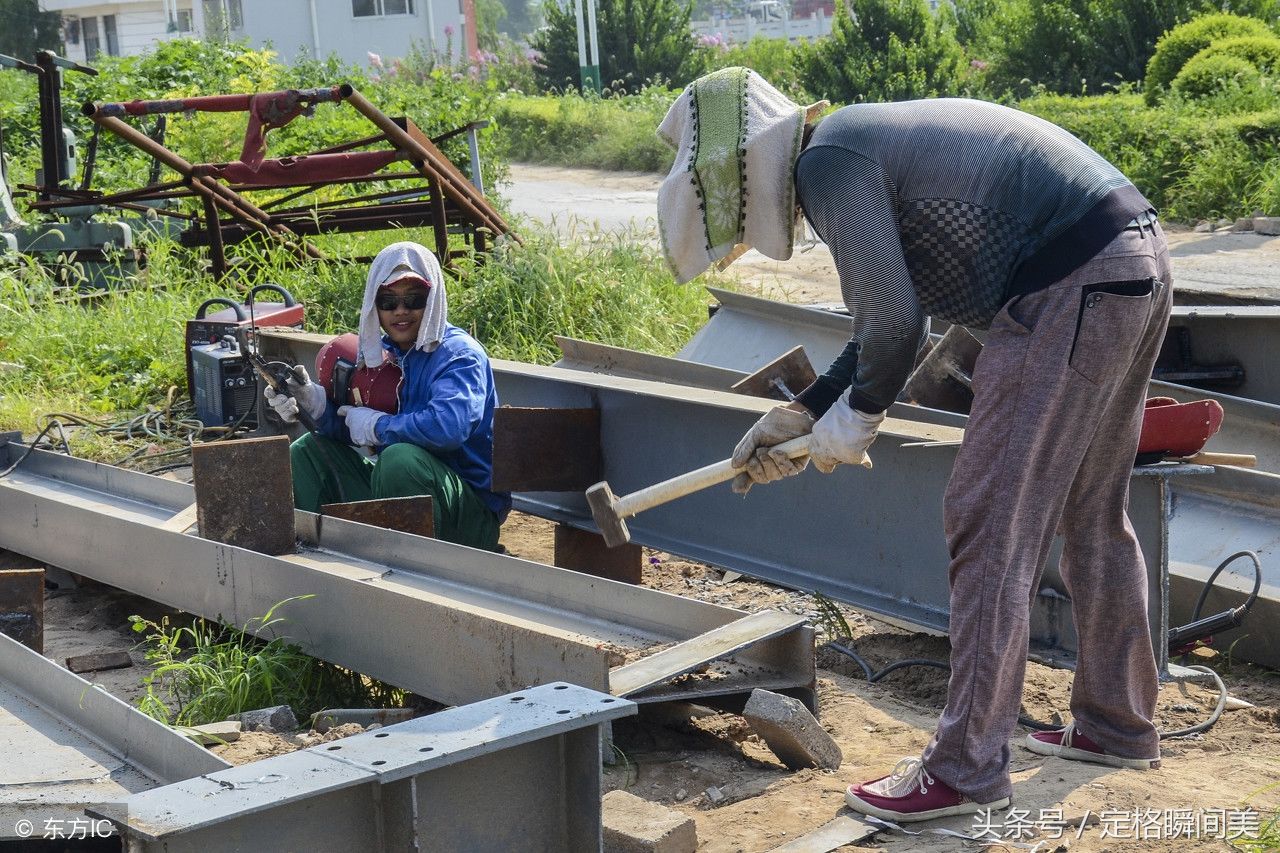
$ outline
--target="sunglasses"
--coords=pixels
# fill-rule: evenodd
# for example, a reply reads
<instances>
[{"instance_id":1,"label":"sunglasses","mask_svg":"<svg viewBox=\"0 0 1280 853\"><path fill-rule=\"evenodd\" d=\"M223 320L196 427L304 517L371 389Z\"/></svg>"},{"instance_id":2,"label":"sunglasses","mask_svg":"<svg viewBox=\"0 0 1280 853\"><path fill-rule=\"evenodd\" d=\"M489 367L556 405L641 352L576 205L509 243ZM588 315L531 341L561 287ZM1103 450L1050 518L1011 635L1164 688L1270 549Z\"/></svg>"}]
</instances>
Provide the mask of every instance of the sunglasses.
<instances>
[{"instance_id":1,"label":"sunglasses","mask_svg":"<svg viewBox=\"0 0 1280 853\"><path fill-rule=\"evenodd\" d=\"M428 299L428 291L416 290L403 296L390 292L376 294L375 303L377 309L384 311L394 311L402 305L407 309L413 311L425 309Z\"/></svg>"}]
</instances>

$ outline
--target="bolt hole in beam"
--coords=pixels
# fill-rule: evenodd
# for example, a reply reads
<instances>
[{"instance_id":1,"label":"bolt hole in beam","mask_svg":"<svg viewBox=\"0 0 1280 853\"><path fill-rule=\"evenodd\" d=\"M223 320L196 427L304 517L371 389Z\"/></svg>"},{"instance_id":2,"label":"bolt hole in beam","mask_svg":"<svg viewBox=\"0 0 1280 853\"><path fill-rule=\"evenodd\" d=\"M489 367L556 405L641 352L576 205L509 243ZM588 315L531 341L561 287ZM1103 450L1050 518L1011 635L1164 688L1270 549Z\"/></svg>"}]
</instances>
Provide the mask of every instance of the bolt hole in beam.
<instances>
[{"instance_id":1,"label":"bolt hole in beam","mask_svg":"<svg viewBox=\"0 0 1280 853\"><path fill-rule=\"evenodd\" d=\"M426 753L434 751L434 747L424 747L419 749L419 752Z\"/></svg>"},{"instance_id":2,"label":"bolt hole in beam","mask_svg":"<svg viewBox=\"0 0 1280 853\"><path fill-rule=\"evenodd\" d=\"M389 734L387 733L379 733L374 736L377 738L384 738L389 736Z\"/></svg>"},{"instance_id":3,"label":"bolt hole in beam","mask_svg":"<svg viewBox=\"0 0 1280 853\"><path fill-rule=\"evenodd\" d=\"M558 685L553 688L556 690L562 690L567 689L567 685Z\"/></svg>"},{"instance_id":4,"label":"bolt hole in beam","mask_svg":"<svg viewBox=\"0 0 1280 853\"><path fill-rule=\"evenodd\" d=\"M377 760L372 762L373 767L374 766L378 766L385 765L387 761L383 760Z\"/></svg>"},{"instance_id":5,"label":"bolt hole in beam","mask_svg":"<svg viewBox=\"0 0 1280 853\"><path fill-rule=\"evenodd\" d=\"M514 703L524 701L524 696L515 696L511 697L510 701Z\"/></svg>"},{"instance_id":6,"label":"bolt hole in beam","mask_svg":"<svg viewBox=\"0 0 1280 853\"><path fill-rule=\"evenodd\" d=\"M569 712L571 711L566 709L564 710L558 710L557 713L562 715L571 713Z\"/></svg>"},{"instance_id":7,"label":"bolt hole in beam","mask_svg":"<svg viewBox=\"0 0 1280 853\"><path fill-rule=\"evenodd\" d=\"M341 749L341 746L331 746L326 749L329 751L336 751Z\"/></svg>"}]
</instances>

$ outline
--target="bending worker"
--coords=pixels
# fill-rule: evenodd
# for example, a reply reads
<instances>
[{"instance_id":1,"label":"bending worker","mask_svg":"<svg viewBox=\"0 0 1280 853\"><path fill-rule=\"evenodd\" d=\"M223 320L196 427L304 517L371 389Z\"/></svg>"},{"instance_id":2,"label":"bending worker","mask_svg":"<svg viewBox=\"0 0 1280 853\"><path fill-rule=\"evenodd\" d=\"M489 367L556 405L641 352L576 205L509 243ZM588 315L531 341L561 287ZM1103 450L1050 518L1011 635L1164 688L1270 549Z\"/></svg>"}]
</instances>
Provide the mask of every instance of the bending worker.
<instances>
[{"instance_id":1,"label":"bending worker","mask_svg":"<svg viewBox=\"0 0 1280 853\"><path fill-rule=\"evenodd\" d=\"M396 415L361 406L336 406L313 380L299 387L290 380L294 397L265 390L266 399L286 423L296 421L299 403L316 419L324 438L307 433L291 445L295 506L317 513L322 504L339 501L338 477L346 501L425 495L432 496L436 538L485 549L497 549L500 525L511 507L510 494L492 491L493 416L498 404L491 367L485 349L465 331L447 322L447 299L440 267L432 252L411 241L389 244L374 259L367 279L359 325L359 361L374 366L390 357L403 371ZM366 454L377 451L376 462Z\"/></svg>"},{"instance_id":2,"label":"bending worker","mask_svg":"<svg viewBox=\"0 0 1280 853\"><path fill-rule=\"evenodd\" d=\"M1154 716L1157 676L1147 617L1147 571L1125 509L1147 384L1168 321L1172 283L1165 241L1148 200L1115 168L1068 132L1035 117L990 103L955 98L847 106L810 125L805 111L748 69L732 68L696 80L676 100L658 131L678 152L657 199L664 251L681 282L752 247L777 260L790 257L799 208L831 250L852 322L852 339L830 368L793 403L767 412L735 448L736 491L798 473L810 460L825 473L842 464L871 466L866 454L888 409L903 388L932 317L989 332L974 373L972 411L945 496L945 533L949 547L951 672L946 708L924 755L902 760L890 776L850 787L845 800L857 811L901 822L1006 807L1011 796L1009 740L1016 724L1028 651L1030 603L1056 530L1065 534L1061 570L1071 598L1079 650L1071 701L1072 723L1060 731L1031 734L1026 745L1035 752L1125 767L1154 768L1160 756ZM811 432L810 456L793 462L768 448Z\"/></svg>"}]
</instances>

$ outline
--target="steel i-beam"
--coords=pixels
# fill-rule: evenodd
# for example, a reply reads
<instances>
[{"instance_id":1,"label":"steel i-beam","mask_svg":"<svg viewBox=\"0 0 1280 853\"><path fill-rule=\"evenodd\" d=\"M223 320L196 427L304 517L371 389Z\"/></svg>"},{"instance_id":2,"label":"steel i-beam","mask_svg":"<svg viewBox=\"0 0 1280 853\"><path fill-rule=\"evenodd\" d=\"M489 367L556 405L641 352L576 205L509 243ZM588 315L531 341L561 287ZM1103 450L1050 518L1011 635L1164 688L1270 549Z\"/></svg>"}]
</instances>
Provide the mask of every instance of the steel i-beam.
<instances>
[{"instance_id":1,"label":"steel i-beam","mask_svg":"<svg viewBox=\"0 0 1280 853\"><path fill-rule=\"evenodd\" d=\"M333 853L423 850L463 853L486 850L559 851L601 851L601 730L608 721L636 713L635 703L566 683L552 683L199 777L129 797L123 803L128 817L118 823L132 853L232 853L270 849Z\"/></svg>"},{"instance_id":2,"label":"steel i-beam","mask_svg":"<svg viewBox=\"0 0 1280 853\"><path fill-rule=\"evenodd\" d=\"M190 485L44 451L35 451L0 483L0 546L195 614L252 628L271 607L291 597L312 596L288 605L276 629L314 655L447 704L463 704L533 684L563 680L610 693L614 677L627 681L623 655L644 659L645 648L676 646L722 670L715 676L626 692L638 702L716 695L745 697L755 686L792 692L814 705L813 631L800 616L782 615L786 624L754 625L752 643L725 651L733 659L722 661L701 638L746 618L742 611L440 541L300 511L295 518L301 544L296 554L274 557L177 532L168 521L194 501ZM9 465L25 448L11 443L0 446L0 466ZM672 660L671 679L688 671L688 656Z\"/></svg>"}]
</instances>

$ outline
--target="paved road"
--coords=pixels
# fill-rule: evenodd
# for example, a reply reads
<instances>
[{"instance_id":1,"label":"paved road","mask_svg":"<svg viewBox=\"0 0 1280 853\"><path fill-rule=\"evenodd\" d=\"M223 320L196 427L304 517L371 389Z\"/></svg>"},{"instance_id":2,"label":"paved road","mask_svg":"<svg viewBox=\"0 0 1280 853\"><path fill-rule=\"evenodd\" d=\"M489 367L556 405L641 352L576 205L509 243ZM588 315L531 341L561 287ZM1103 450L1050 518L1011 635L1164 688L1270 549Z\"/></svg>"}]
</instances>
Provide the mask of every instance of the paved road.
<instances>
[{"instance_id":1,"label":"paved road","mask_svg":"<svg viewBox=\"0 0 1280 853\"><path fill-rule=\"evenodd\" d=\"M581 237L594 228L611 233L621 232L652 240L656 234L656 196L661 176L647 173L621 173L553 167L514 165L511 170L512 182L502 190L516 212L550 225L567 237ZM1168 230L1174 263L1175 284L1181 302L1248 302L1264 300L1280 303L1280 237L1224 233L1199 234L1173 224ZM752 251L734 266L753 278L771 279L795 301L834 301L839 299L838 283L824 245L784 263L774 262Z\"/></svg>"}]
</instances>

